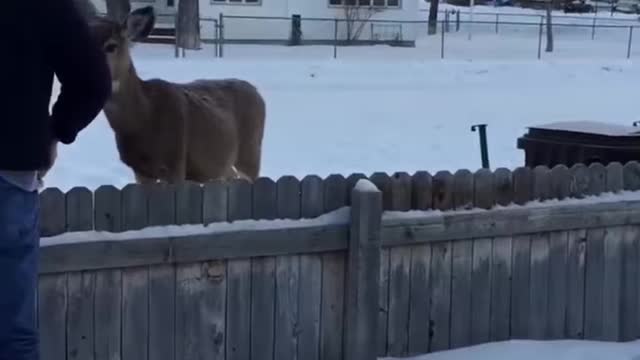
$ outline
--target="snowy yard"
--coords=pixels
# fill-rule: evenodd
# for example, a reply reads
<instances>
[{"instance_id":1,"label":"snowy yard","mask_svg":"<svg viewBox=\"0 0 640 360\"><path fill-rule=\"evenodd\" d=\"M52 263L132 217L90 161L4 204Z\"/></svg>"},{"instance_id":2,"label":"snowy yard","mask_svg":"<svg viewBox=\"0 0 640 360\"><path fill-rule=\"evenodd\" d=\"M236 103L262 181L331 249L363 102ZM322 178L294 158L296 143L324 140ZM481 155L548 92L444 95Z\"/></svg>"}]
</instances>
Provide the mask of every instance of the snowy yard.
<instances>
[{"instance_id":1,"label":"snowy yard","mask_svg":"<svg viewBox=\"0 0 640 360\"><path fill-rule=\"evenodd\" d=\"M516 148L516 139L525 133L528 125L559 121L590 120L629 125L640 117L637 109L637 87L640 71L628 60L488 60L480 61L399 59L396 52L406 50L384 47L339 50L360 51L359 56L335 60L317 56L324 48L307 48L294 50L308 52L306 57L288 58L282 54L288 47L263 47L249 56L250 47L239 45L245 56L229 56L223 59L214 59L210 48L198 53L188 53L187 59L173 59L171 46L144 45L135 47L134 55L137 68L141 78L159 77L180 82L202 77L216 78L239 77L254 82L264 94L268 108L263 157L263 176L275 177L288 174L298 176L361 172L369 174L375 171L398 171L475 169L480 166L478 135L469 128L475 123L488 123L490 166L512 168L523 164L525 154ZM119 162L112 131L101 114L81 135L75 144L61 147L56 165L49 175L45 185L65 190L75 186L86 186L92 189L104 184L121 186L133 181L131 171Z\"/></svg>"},{"instance_id":2,"label":"snowy yard","mask_svg":"<svg viewBox=\"0 0 640 360\"><path fill-rule=\"evenodd\" d=\"M544 359L563 360L640 360L640 341L621 343L612 343L589 341L566 340L558 341L525 341L520 340L485 344L466 348L435 353L413 358L404 358L404 360L523 360L540 360ZM384 358L390 360L394 358Z\"/></svg>"}]
</instances>

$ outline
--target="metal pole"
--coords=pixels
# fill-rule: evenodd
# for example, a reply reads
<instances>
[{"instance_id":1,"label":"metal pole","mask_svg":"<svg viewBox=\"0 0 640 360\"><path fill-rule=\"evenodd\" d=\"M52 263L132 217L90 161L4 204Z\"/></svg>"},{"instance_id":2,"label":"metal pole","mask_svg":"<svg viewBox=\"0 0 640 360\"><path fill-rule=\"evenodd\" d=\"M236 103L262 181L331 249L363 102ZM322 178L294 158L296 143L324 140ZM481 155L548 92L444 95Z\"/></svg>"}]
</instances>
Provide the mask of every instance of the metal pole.
<instances>
[{"instance_id":1,"label":"metal pole","mask_svg":"<svg viewBox=\"0 0 640 360\"><path fill-rule=\"evenodd\" d=\"M334 52L333 56L335 60L337 57L337 51L338 33L338 18L334 19Z\"/></svg>"},{"instance_id":2,"label":"metal pole","mask_svg":"<svg viewBox=\"0 0 640 360\"><path fill-rule=\"evenodd\" d=\"M214 53L214 54L216 58L219 57L219 25L218 21L214 19L215 40Z\"/></svg>"},{"instance_id":3,"label":"metal pole","mask_svg":"<svg viewBox=\"0 0 640 360\"><path fill-rule=\"evenodd\" d=\"M441 59L444 59L444 55L445 39L445 24L443 20L442 24L441 39Z\"/></svg>"},{"instance_id":4,"label":"metal pole","mask_svg":"<svg viewBox=\"0 0 640 360\"><path fill-rule=\"evenodd\" d=\"M471 132L476 132L476 130L479 130L480 144L482 167L488 170L489 166L489 161L487 144L486 131L487 124L479 124L471 126Z\"/></svg>"},{"instance_id":5,"label":"metal pole","mask_svg":"<svg viewBox=\"0 0 640 360\"><path fill-rule=\"evenodd\" d=\"M630 26L629 31L629 35L627 53L627 59L629 59L631 55L632 41L633 35L633 31L634 27L632 26Z\"/></svg>"},{"instance_id":6,"label":"metal pole","mask_svg":"<svg viewBox=\"0 0 640 360\"><path fill-rule=\"evenodd\" d=\"M179 58L179 54L178 31L178 14L176 14L174 19L174 25L175 45L175 58Z\"/></svg>"},{"instance_id":7,"label":"metal pole","mask_svg":"<svg viewBox=\"0 0 640 360\"><path fill-rule=\"evenodd\" d=\"M542 42L543 24L543 20L542 16L540 22L539 26L538 49L538 56L537 54L538 59L541 59L541 50Z\"/></svg>"},{"instance_id":8,"label":"metal pole","mask_svg":"<svg viewBox=\"0 0 640 360\"><path fill-rule=\"evenodd\" d=\"M593 40L595 39L596 25L597 18L595 15L593 19L592 30L591 39Z\"/></svg>"},{"instance_id":9,"label":"metal pole","mask_svg":"<svg viewBox=\"0 0 640 360\"><path fill-rule=\"evenodd\" d=\"M497 12L496 16L495 29L495 33L498 34L499 32L499 15Z\"/></svg>"},{"instance_id":10,"label":"metal pole","mask_svg":"<svg viewBox=\"0 0 640 360\"><path fill-rule=\"evenodd\" d=\"M460 12L458 9L456 12L456 32L459 32L460 30Z\"/></svg>"},{"instance_id":11,"label":"metal pole","mask_svg":"<svg viewBox=\"0 0 640 360\"><path fill-rule=\"evenodd\" d=\"M220 13L219 16L219 42L218 40L219 46L219 56L220 58L224 57L224 51L223 47L224 39L224 17L223 13Z\"/></svg>"}]
</instances>

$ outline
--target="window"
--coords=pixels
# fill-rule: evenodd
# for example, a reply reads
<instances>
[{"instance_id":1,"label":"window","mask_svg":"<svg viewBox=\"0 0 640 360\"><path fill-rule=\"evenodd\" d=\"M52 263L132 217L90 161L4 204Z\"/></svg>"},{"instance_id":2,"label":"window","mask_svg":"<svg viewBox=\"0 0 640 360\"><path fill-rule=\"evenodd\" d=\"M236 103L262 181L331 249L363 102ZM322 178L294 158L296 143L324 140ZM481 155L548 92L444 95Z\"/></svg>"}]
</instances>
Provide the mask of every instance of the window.
<instances>
[{"instance_id":1,"label":"window","mask_svg":"<svg viewBox=\"0 0 640 360\"><path fill-rule=\"evenodd\" d=\"M356 6L369 7L371 6L375 7L400 8L400 0L328 0L329 6Z\"/></svg>"},{"instance_id":2,"label":"window","mask_svg":"<svg viewBox=\"0 0 640 360\"><path fill-rule=\"evenodd\" d=\"M240 5L244 4L251 5L259 5L261 0L210 0L211 5L212 4L229 4Z\"/></svg>"}]
</instances>

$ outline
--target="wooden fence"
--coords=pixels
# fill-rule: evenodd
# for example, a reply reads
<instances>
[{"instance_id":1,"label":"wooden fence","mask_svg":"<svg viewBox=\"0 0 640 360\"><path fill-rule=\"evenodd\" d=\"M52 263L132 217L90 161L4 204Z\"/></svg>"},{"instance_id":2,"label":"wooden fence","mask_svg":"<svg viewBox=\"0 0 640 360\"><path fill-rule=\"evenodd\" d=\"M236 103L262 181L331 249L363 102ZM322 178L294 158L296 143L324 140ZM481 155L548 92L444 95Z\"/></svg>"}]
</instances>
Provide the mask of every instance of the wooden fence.
<instances>
[{"instance_id":1,"label":"wooden fence","mask_svg":"<svg viewBox=\"0 0 640 360\"><path fill-rule=\"evenodd\" d=\"M573 197L640 188L640 164L525 169L451 173L375 174L369 178L382 192L353 186L363 175L320 177L261 179L252 185L242 181L178 187L129 185L121 191L109 186L95 190L73 189L66 194L52 188L42 193L43 235L38 321L42 331L42 359L252 359L366 359L424 353L509 338L551 339L578 338L622 341L640 338L640 201L630 200L547 202L518 206L529 200ZM148 234L146 227L175 224L207 224L189 228L194 234L179 236L171 233L172 227ZM333 219L333 215L319 216L336 210L351 216ZM411 209L456 209L452 211L406 212ZM311 219L271 226L280 219ZM262 222L234 222L249 219L266 219Z\"/></svg>"}]
</instances>

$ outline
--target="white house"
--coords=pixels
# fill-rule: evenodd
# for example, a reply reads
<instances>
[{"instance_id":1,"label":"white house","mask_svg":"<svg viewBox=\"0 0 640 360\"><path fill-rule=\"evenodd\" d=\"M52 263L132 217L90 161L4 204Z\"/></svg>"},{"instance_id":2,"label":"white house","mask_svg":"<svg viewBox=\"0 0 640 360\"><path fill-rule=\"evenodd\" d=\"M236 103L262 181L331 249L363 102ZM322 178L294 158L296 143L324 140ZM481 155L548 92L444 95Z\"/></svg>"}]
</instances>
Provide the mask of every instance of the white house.
<instances>
[{"instance_id":1,"label":"white house","mask_svg":"<svg viewBox=\"0 0 640 360\"><path fill-rule=\"evenodd\" d=\"M407 42L414 42L419 29L424 24L408 23L421 20L418 5L419 0L199 0L202 35L203 39L213 39L215 35L214 19L219 19L220 13L224 14L224 37L226 41L251 42L285 42L290 38L292 25L292 15L301 15L302 40L308 42L325 42L334 40L336 23L333 19L341 19L337 25L338 38L342 40L346 39L347 33L346 11L344 1L358 3L358 11L365 15L370 5L377 9L369 21L363 25L358 40L399 40ZM155 7L158 18L158 27L172 26L177 8L178 0L132 0L132 8L150 5ZM106 11L105 0L93 0L100 11ZM361 23L354 23L353 28L359 28ZM253 17L255 18L234 18L234 16ZM389 22L375 22L380 20Z\"/></svg>"}]
</instances>

